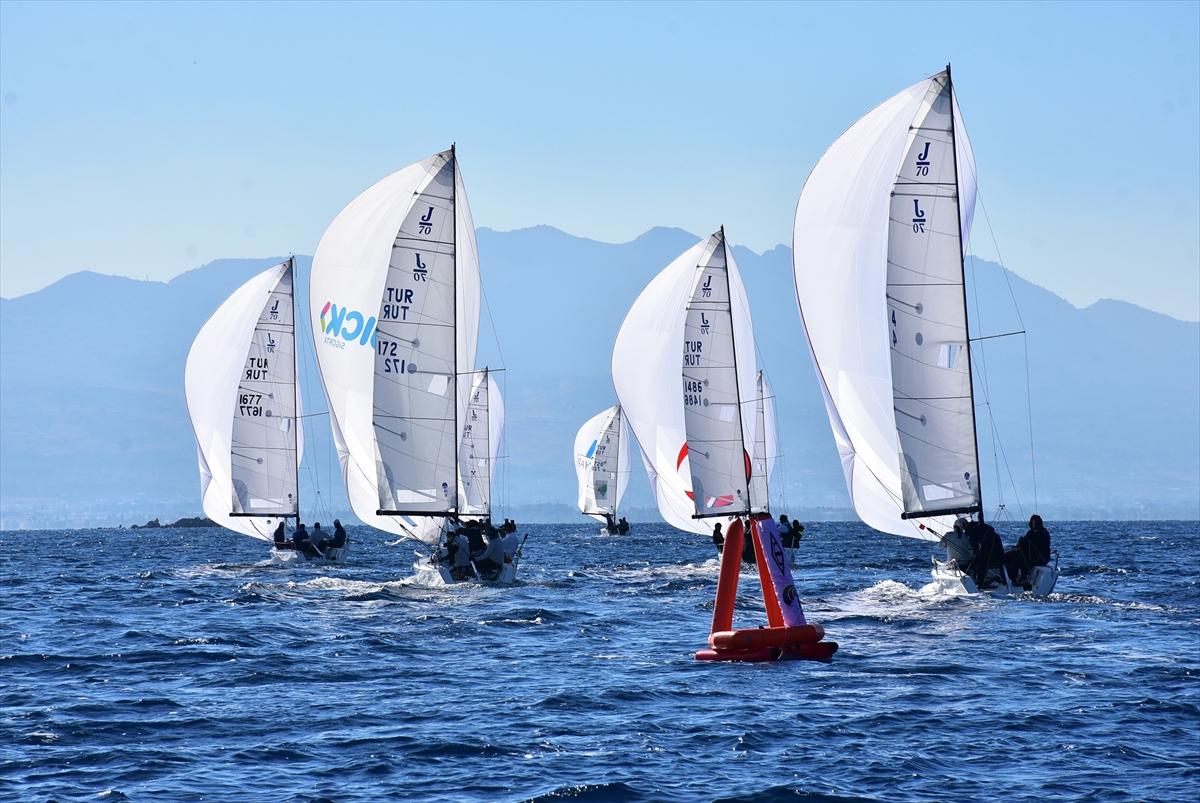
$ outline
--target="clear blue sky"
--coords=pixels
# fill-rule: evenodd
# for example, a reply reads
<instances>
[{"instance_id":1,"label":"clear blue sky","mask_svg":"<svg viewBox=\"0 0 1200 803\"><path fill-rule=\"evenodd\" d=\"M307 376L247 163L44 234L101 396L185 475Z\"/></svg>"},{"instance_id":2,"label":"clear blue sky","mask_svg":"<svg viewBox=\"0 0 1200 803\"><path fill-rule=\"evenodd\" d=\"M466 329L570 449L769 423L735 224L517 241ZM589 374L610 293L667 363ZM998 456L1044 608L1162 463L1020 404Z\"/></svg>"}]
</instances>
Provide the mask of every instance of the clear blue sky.
<instances>
[{"instance_id":1,"label":"clear blue sky","mask_svg":"<svg viewBox=\"0 0 1200 803\"><path fill-rule=\"evenodd\" d=\"M164 280L215 258L312 253L325 227L344 204L376 179L457 142L477 226L506 230L548 223L575 235L621 243L658 224L707 234L723 223L733 241L759 251L790 241L793 209L808 172L835 137L873 106L952 61L957 91L978 161L981 195L1006 266L1082 306L1110 296L1182 318L1200 320L1200 3L1068 4L411 4L3 3L0 11L0 296L24 295L78 269ZM973 251L995 258L985 220L978 215Z\"/></svg>"}]
</instances>

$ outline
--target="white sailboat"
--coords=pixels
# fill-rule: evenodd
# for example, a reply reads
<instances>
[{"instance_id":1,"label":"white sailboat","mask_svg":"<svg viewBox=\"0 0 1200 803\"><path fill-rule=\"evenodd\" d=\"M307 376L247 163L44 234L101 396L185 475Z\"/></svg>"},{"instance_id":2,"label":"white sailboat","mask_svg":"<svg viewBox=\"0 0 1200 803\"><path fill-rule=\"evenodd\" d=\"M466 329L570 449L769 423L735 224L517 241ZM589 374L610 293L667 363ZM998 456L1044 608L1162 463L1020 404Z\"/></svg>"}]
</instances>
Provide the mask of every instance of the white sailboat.
<instances>
[{"instance_id":1,"label":"white sailboat","mask_svg":"<svg viewBox=\"0 0 1200 803\"><path fill-rule=\"evenodd\" d=\"M794 278L799 305L854 508L865 523L883 532L937 542L959 516L981 516L983 510L974 408L963 255L971 227L976 197L975 163L947 69L889 99L852 125L827 151L808 177L797 207L793 242ZM976 590L972 579L935 560L934 580L964 593ZM1049 593L1058 573L1049 567L1038 567L1033 584L1039 593Z\"/></svg>"},{"instance_id":2,"label":"white sailboat","mask_svg":"<svg viewBox=\"0 0 1200 803\"><path fill-rule=\"evenodd\" d=\"M310 297L316 352L330 408L334 436L350 503L362 521L419 545L415 570L422 572L450 517L488 518L491 512L491 485L503 424L503 402L490 372L475 370L481 291L475 230L453 147L384 178L346 205L326 230L314 256ZM505 564L499 580L512 582L515 564ZM478 419L483 413L490 419L481 429Z\"/></svg>"},{"instance_id":3,"label":"white sailboat","mask_svg":"<svg viewBox=\"0 0 1200 803\"><path fill-rule=\"evenodd\" d=\"M767 511L766 478L775 460L768 459L767 444L774 444L774 415L760 417L753 328L745 289L722 229L684 252L653 279L634 302L618 333L613 351L612 376L621 407L639 443L660 513L668 523L682 530L707 535L712 531L711 517L728 523L733 517ZM762 465L761 483L752 479L756 462ZM752 459L761 447L761 461Z\"/></svg>"},{"instance_id":4,"label":"white sailboat","mask_svg":"<svg viewBox=\"0 0 1200 803\"><path fill-rule=\"evenodd\" d=\"M612 534L619 531L616 521L620 503L629 481L631 461L631 440L629 428L619 403L589 419L578 431L574 446L574 456L579 488L578 507L582 513L604 524L600 534Z\"/></svg>"},{"instance_id":5,"label":"white sailboat","mask_svg":"<svg viewBox=\"0 0 1200 803\"><path fill-rule=\"evenodd\" d=\"M301 400L297 385L297 361L292 258L261 273L240 287L215 311L196 336L188 356L185 371L185 397L197 442L204 512L210 519L231 530L272 543L275 529L288 518L300 519L298 469L303 456ZM298 559L300 552L276 549L276 560ZM345 556L346 549L328 550L325 557L336 560Z\"/></svg>"}]
</instances>

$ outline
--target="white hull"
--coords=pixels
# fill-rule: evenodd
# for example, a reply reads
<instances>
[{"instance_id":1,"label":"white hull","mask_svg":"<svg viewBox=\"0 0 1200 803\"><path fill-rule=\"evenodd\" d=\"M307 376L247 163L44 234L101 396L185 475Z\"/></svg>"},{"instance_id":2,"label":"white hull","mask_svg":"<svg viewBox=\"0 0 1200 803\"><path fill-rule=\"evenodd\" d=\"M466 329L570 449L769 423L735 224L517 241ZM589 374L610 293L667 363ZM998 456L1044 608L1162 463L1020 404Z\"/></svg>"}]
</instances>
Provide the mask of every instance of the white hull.
<instances>
[{"instance_id":1,"label":"white hull","mask_svg":"<svg viewBox=\"0 0 1200 803\"><path fill-rule=\"evenodd\" d=\"M500 570L499 575L493 579L482 580L477 574L460 581L454 580L448 567L434 561L428 556L418 552L415 556L413 567L413 583L418 586L430 588L439 588L455 585L461 582L488 582L506 585L511 585L516 579L516 565L511 563L505 563Z\"/></svg>"},{"instance_id":2,"label":"white hull","mask_svg":"<svg viewBox=\"0 0 1200 803\"><path fill-rule=\"evenodd\" d=\"M1007 572L1003 572L1001 582L983 589L984 593L1004 596L1028 593L1042 597L1048 596L1054 589L1059 573L1056 567L1038 566L1033 569L1029 581L1030 590L1026 591L1025 587L1012 584L1008 579ZM934 558L933 562L932 577L938 591L946 595L965 596L980 593L973 578L967 575L948 562L942 562Z\"/></svg>"},{"instance_id":3,"label":"white hull","mask_svg":"<svg viewBox=\"0 0 1200 803\"><path fill-rule=\"evenodd\" d=\"M270 565L289 566L304 565L310 563L322 564L333 563L345 563L349 550L347 546L339 549L331 549L327 550L324 557L309 557L295 549L281 549L271 548Z\"/></svg>"}]
</instances>

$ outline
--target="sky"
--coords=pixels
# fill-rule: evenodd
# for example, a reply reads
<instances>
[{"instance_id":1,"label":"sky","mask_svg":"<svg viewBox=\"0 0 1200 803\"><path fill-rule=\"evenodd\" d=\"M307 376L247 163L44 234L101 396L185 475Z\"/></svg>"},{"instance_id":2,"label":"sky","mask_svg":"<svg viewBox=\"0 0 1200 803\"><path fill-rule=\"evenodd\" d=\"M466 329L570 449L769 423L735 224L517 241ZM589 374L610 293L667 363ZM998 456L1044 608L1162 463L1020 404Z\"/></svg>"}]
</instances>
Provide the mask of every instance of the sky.
<instances>
[{"instance_id":1,"label":"sky","mask_svg":"<svg viewBox=\"0 0 1200 803\"><path fill-rule=\"evenodd\" d=\"M875 105L952 63L955 87L978 165L980 201L971 249L1080 306L1113 297L1192 322L1200 319L1200 3L953 3L738 4L31 3L2 0L0 15L0 297L26 295L80 269L162 281L215 259L313 253L324 229L345 204L377 179L456 143L476 225L503 231L548 224L571 234L608 242L626 242L655 226L675 226L703 236L724 224L731 241L759 252L789 243L796 202L809 171L838 135Z\"/></svg>"}]
</instances>

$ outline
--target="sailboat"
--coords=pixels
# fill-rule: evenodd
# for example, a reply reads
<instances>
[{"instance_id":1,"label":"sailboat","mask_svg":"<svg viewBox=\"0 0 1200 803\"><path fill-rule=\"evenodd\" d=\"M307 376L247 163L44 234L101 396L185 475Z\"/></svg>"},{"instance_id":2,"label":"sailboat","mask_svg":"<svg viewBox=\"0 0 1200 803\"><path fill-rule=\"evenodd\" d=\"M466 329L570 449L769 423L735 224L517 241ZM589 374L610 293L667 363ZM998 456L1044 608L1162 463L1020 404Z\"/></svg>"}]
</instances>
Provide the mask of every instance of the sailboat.
<instances>
[{"instance_id":1,"label":"sailboat","mask_svg":"<svg viewBox=\"0 0 1200 803\"><path fill-rule=\"evenodd\" d=\"M616 521L620 503L629 482L631 439L628 425L619 404L607 409L585 422L578 432L574 443L574 456L579 488L578 507L582 513L602 523L601 534L615 534L621 531Z\"/></svg>"},{"instance_id":2,"label":"sailboat","mask_svg":"<svg viewBox=\"0 0 1200 803\"><path fill-rule=\"evenodd\" d=\"M450 518L486 520L491 514L491 486L503 424L502 401L490 371L475 371L481 292L475 231L454 147L390 174L351 201L327 228L315 252L311 280L311 315L318 362L330 408L334 436L351 507L365 523L413 542L418 548L414 570L418 580L450 579L449 573L425 571ZM497 578L503 583L515 578L516 564L505 563Z\"/></svg>"},{"instance_id":3,"label":"sailboat","mask_svg":"<svg viewBox=\"0 0 1200 803\"><path fill-rule=\"evenodd\" d=\"M948 69L914 85L881 104L841 134L813 169L800 196L795 219L793 250L795 291L854 508L864 523L883 532L937 542L958 517L983 515L965 287L964 249L970 233L976 197L975 165ZM973 579L935 558L934 581L954 593L976 592ZM1058 573L1054 568L1037 566L1031 583L1036 593L1050 593ZM1000 585L1001 591L1014 591L1007 578Z\"/></svg>"},{"instance_id":4,"label":"sailboat","mask_svg":"<svg viewBox=\"0 0 1200 803\"><path fill-rule=\"evenodd\" d=\"M763 661L784 657L829 658L837 647L831 641L817 646L824 634L819 625L809 625L804 618L775 523L769 513L768 478L773 461L766 445L775 441L773 411L762 375L757 371L752 322L746 293L723 229L694 245L659 273L636 299L618 333L613 354L613 378L619 400L640 445L661 515L671 524L686 531L707 534L710 518L725 523L725 544L708 649L696 654L700 660ZM731 629L744 533L743 517L749 517L769 626L748 631Z\"/></svg>"},{"instance_id":5,"label":"sailboat","mask_svg":"<svg viewBox=\"0 0 1200 803\"><path fill-rule=\"evenodd\" d=\"M298 471L303 455L301 400L297 385L293 259L288 259L245 282L215 311L196 336L187 359L185 371L185 396L197 443L204 512L210 519L229 529L272 543L276 527L290 518L300 520ZM272 559L282 561L300 559L302 552L275 549ZM326 550L326 559L343 559L347 549Z\"/></svg>"}]
</instances>

